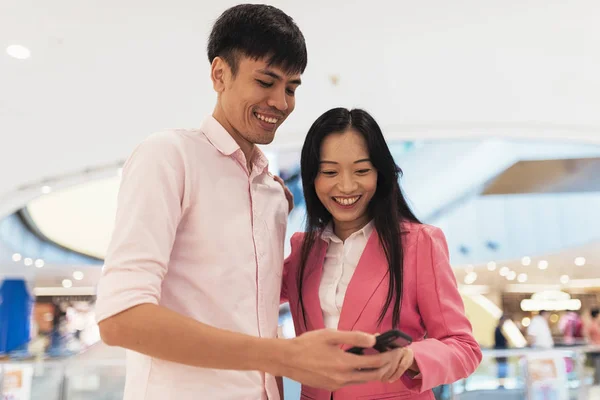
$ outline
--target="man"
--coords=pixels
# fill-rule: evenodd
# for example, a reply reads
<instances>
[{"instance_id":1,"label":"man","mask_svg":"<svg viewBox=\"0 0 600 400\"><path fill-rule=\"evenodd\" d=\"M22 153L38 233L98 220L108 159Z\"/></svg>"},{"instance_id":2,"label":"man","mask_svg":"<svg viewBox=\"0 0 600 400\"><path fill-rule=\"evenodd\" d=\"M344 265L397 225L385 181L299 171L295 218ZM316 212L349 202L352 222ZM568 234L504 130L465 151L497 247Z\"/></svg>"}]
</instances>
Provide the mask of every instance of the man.
<instances>
[{"instance_id":1,"label":"man","mask_svg":"<svg viewBox=\"0 0 600 400\"><path fill-rule=\"evenodd\" d=\"M277 322L288 206L281 186L268 172L267 159L255 145L271 143L277 129L294 109L296 91L307 62L305 42L302 34L291 18L274 7L262 5L240 5L225 11L216 22L210 35L208 49L213 86L218 95L214 111L197 130L175 130L152 135L138 146L124 166L115 226L98 291L96 310L102 338L106 344L128 348L125 400L278 399L279 395L274 376L286 376L312 386L334 389L347 384L389 379L396 370L391 352L374 356L357 356L341 351L341 345L369 347L375 343L375 336L356 332L316 331L290 340L276 339Z\"/></svg>"},{"instance_id":2,"label":"man","mask_svg":"<svg viewBox=\"0 0 600 400\"><path fill-rule=\"evenodd\" d=\"M550 312L542 309L537 316L533 317L527 330L528 342L532 347L544 349L550 349L554 347L554 342L549 324Z\"/></svg>"}]
</instances>

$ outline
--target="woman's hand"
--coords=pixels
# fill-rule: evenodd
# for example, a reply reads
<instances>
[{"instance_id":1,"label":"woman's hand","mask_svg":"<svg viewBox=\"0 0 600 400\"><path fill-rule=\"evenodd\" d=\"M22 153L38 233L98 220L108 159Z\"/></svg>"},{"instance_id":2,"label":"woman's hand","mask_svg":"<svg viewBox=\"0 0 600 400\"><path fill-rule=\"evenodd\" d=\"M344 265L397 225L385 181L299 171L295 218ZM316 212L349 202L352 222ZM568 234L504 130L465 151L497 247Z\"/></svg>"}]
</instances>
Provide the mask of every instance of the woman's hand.
<instances>
[{"instance_id":1,"label":"woman's hand","mask_svg":"<svg viewBox=\"0 0 600 400\"><path fill-rule=\"evenodd\" d=\"M390 366L388 370L383 376L382 381L390 383L397 381L403 374L410 370L415 376L420 372L414 358L414 351L409 347L395 349L390 351L393 355L394 361L390 363Z\"/></svg>"}]
</instances>

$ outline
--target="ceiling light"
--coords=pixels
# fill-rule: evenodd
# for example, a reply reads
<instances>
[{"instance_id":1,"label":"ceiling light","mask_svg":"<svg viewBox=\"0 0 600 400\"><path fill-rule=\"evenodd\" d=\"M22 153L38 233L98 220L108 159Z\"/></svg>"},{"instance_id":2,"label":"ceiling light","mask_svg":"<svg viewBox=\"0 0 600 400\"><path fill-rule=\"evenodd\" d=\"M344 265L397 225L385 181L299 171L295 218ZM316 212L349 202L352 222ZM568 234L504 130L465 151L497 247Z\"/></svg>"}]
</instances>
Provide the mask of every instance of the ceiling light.
<instances>
[{"instance_id":1,"label":"ceiling light","mask_svg":"<svg viewBox=\"0 0 600 400\"><path fill-rule=\"evenodd\" d=\"M53 189L49 186L45 185L43 187L42 185L41 191L43 194L47 194L51 192L52 190Z\"/></svg>"},{"instance_id":2,"label":"ceiling light","mask_svg":"<svg viewBox=\"0 0 600 400\"><path fill-rule=\"evenodd\" d=\"M15 253L12 255L12 259L14 262L18 262L21 261L22 257L21 254L17 253Z\"/></svg>"},{"instance_id":3,"label":"ceiling light","mask_svg":"<svg viewBox=\"0 0 600 400\"><path fill-rule=\"evenodd\" d=\"M514 271L510 271L506 276L507 280L512 281L517 277L517 273Z\"/></svg>"},{"instance_id":4,"label":"ceiling light","mask_svg":"<svg viewBox=\"0 0 600 400\"><path fill-rule=\"evenodd\" d=\"M32 55L29 49L23 46L19 45L11 45L6 48L6 53L10 56L14 58L23 60L28 58Z\"/></svg>"},{"instance_id":5,"label":"ceiling light","mask_svg":"<svg viewBox=\"0 0 600 400\"><path fill-rule=\"evenodd\" d=\"M64 279L62 282L62 286L65 288L71 288L73 284L71 280L67 279Z\"/></svg>"},{"instance_id":6,"label":"ceiling light","mask_svg":"<svg viewBox=\"0 0 600 400\"><path fill-rule=\"evenodd\" d=\"M554 290L547 291L535 292L530 299L525 299L521 301L521 309L524 311L538 311L542 310L555 311L562 311L569 310L576 311L581 309L581 301L578 299L572 299L568 293Z\"/></svg>"},{"instance_id":7,"label":"ceiling light","mask_svg":"<svg viewBox=\"0 0 600 400\"><path fill-rule=\"evenodd\" d=\"M42 268L45 264L44 260L40 259L37 259L35 262L35 266L38 268Z\"/></svg>"},{"instance_id":8,"label":"ceiling light","mask_svg":"<svg viewBox=\"0 0 600 400\"><path fill-rule=\"evenodd\" d=\"M529 266L531 263L531 258L527 256L526 256L522 258L521 262L523 266Z\"/></svg>"},{"instance_id":9,"label":"ceiling light","mask_svg":"<svg viewBox=\"0 0 600 400\"><path fill-rule=\"evenodd\" d=\"M75 271L74 273L73 271L73 277L74 279L79 281L83 279L84 277L84 276L83 272L79 271Z\"/></svg>"},{"instance_id":10,"label":"ceiling light","mask_svg":"<svg viewBox=\"0 0 600 400\"><path fill-rule=\"evenodd\" d=\"M579 257L575 258L574 262L576 266L584 266L586 263L586 259L583 257Z\"/></svg>"},{"instance_id":11,"label":"ceiling light","mask_svg":"<svg viewBox=\"0 0 600 400\"><path fill-rule=\"evenodd\" d=\"M570 279L568 275L562 275L560 278L560 282L563 284L565 284L569 283Z\"/></svg>"},{"instance_id":12,"label":"ceiling light","mask_svg":"<svg viewBox=\"0 0 600 400\"><path fill-rule=\"evenodd\" d=\"M538 263L538 267L540 270L544 270L548 268L549 264L548 261L544 260L540 260Z\"/></svg>"},{"instance_id":13,"label":"ceiling light","mask_svg":"<svg viewBox=\"0 0 600 400\"><path fill-rule=\"evenodd\" d=\"M510 271L511 270L507 267L505 266L501 268L500 267L499 274L502 276L507 276Z\"/></svg>"},{"instance_id":14,"label":"ceiling light","mask_svg":"<svg viewBox=\"0 0 600 400\"><path fill-rule=\"evenodd\" d=\"M33 264L33 260L30 258L25 258L24 260L24 264L27 266L31 266Z\"/></svg>"},{"instance_id":15,"label":"ceiling light","mask_svg":"<svg viewBox=\"0 0 600 400\"><path fill-rule=\"evenodd\" d=\"M487 265L487 269L490 271L495 271L497 267L497 266L496 262L492 261L489 261Z\"/></svg>"},{"instance_id":16,"label":"ceiling light","mask_svg":"<svg viewBox=\"0 0 600 400\"><path fill-rule=\"evenodd\" d=\"M525 299L521 301L521 309L526 312L531 311L539 311L543 310L554 311L564 311L566 310L577 311L581 309L581 301L578 299L571 299L563 301L536 301L529 299Z\"/></svg>"},{"instance_id":17,"label":"ceiling light","mask_svg":"<svg viewBox=\"0 0 600 400\"><path fill-rule=\"evenodd\" d=\"M529 317L524 317L521 322L521 323L524 327L528 327L530 325L531 321Z\"/></svg>"},{"instance_id":18,"label":"ceiling light","mask_svg":"<svg viewBox=\"0 0 600 400\"><path fill-rule=\"evenodd\" d=\"M525 283L526 282L528 278L527 274L523 273L520 273L517 278L518 282L523 283Z\"/></svg>"},{"instance_id":19,"label":"ceiling light","mask_svg":"<svg viewBox=\"0 0 600 400\"><path fill-rule=\"evenodd\" d=\"M464 282L469 285L475 282L477 278L477 274L474 272L469 272L465 277Z\"/></svg>"}]
</instances>

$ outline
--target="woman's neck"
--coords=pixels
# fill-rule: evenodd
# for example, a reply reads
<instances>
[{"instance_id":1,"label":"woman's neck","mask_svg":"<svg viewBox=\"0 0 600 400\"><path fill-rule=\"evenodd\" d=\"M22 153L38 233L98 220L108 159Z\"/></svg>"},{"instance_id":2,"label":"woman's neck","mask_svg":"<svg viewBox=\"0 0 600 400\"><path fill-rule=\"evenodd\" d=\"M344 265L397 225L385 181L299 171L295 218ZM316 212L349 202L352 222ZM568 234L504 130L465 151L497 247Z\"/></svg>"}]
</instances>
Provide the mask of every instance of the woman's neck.
<instances>
[{"instance_id":1,"label":"woman's neck","mask_svg":"<svg viewBox=\"0 0 600 400\"><path fill-rule=\"evenodd\" d=\"M339 221L333 220L333 230L335 234L340 240L344 241L354 233L360 230L370 222L368 215L358 219L351 221Z\"/></svg>"}]
</instances>

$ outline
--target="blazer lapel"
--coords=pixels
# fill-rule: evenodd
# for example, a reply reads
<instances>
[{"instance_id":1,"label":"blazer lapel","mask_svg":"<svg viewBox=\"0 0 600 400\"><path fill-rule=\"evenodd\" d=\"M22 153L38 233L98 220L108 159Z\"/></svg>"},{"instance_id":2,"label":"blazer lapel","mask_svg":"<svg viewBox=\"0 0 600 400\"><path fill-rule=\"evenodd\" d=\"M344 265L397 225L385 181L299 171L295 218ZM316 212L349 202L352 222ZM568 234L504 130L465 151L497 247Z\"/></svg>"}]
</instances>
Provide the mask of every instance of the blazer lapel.
<instances>
[{"instance_id":1,"label":"blazer lapel","mask_svg":"<svg viewBox=\"0 0 600 400\"><path fill-rule=\"evenodd\" d=\"M325 257L328 245L325 241L318 239L315 244L315 250L308 259L306 269L303 285L303 297L306 315L307 325L308 330L315 330L325 328L322 311L320 303L319 290Z\"/></svg>"},{"instance_id":2,"label":"blazer lapel","mask_svg":"<svg viewBox=\"0 0 600 400\"><path fill-rule=\"evenodd\" d=\"M381 283L383 279L388 273L388 266L384 251L380 244L377 233L374 229L370 237L348 286L344 300L338 325L338 330L351 331L354 327L366 305Z\"/></svg>"}]
</instances>

